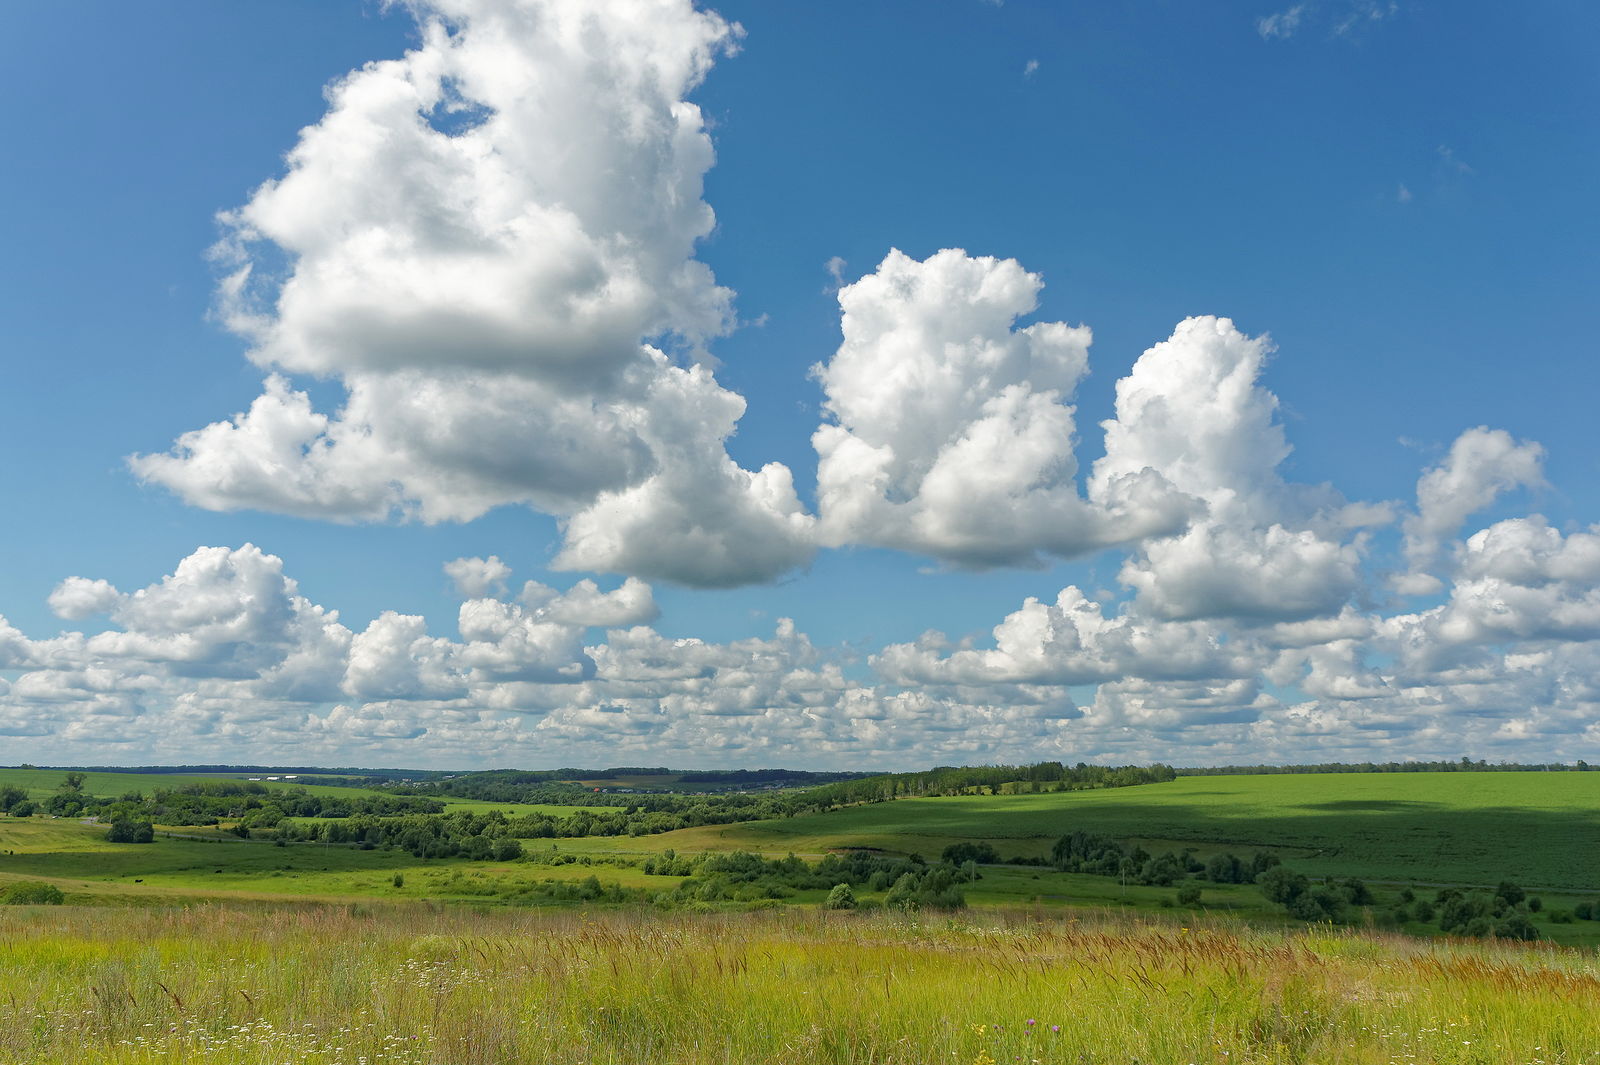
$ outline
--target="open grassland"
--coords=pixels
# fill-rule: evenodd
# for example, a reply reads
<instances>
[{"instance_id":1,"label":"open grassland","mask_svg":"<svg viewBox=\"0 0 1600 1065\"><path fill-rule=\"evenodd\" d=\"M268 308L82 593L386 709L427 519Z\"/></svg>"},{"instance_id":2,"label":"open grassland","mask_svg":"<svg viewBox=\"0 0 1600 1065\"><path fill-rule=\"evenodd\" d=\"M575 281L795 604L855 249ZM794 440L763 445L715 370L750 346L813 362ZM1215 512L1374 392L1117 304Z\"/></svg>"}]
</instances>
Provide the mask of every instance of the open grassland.
<instances>
[{"instance_id":1,"label":"open grassland","mask_svg":"<svg viewBox=\"0 0 1600 1065\"><path fill-rule=\"evenodd\" d=\"M1498 1065L1591 1065L1600 1061L1600 978L1593 957L1560 950L1420 942L1352 933L1255 931L1104 920L1087 922L988 917L929 921L810 913L693 916L434 912L418 907L355 914L347 908L67 909L0 911L0 1062L138 1065L214 1061L251 1065L314 1062L330 1065L499 1065L513 1062L702 1065L865 1065L1145 1062Z\"/></svg>"},{"instance_id":2,"label":"open grassland","mask_svg":"<svg viewBox=\"0 0 1600 1065\"><path fill-rule=\"evenodd\" d=\"M1192 847L1203 857L1217 852L1266 850L1309 875L1345 875L1395 882L1489 884L1508 877L1535 889L1589 891L1600 888L1600 773L1396 773L1183 777L1171 782L1116 789L1043 794L909 798L787 819L691 829L650 838L645 846L815 854L850 846L937 856L952 841L991 841L1005 855L1044 856L1059 836L1079 829L1139 842L1152 851ZM600 845L637 850L641 840L621 839Z\"/></svg>"}]
</instances>

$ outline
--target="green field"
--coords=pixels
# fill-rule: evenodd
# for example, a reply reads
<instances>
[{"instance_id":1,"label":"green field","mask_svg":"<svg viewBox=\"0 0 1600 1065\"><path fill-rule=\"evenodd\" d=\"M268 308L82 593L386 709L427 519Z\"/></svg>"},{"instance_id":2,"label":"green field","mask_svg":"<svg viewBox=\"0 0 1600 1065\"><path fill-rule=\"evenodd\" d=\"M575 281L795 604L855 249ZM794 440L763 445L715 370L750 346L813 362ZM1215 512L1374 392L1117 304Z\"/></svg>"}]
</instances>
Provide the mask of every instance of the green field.
<instances>
[{"instance_id":1,"label":"green field","mask_svg":"<svg viewBox=\"0 0 1600 1065\"><path fill-rule=\"evenodd\" d=\"M1192 847L1203 857L1222 851L1270 850L1300 871L1313 875L1350 875L1382 881L1490 885L1504 878L1545 890L1600 891L1600 773L1392 773L1182 777L1172 782L1115 789L1034 795L909 798L782 820L692 829L651 838L648 845L680 849L738 849L815 854L850 846L936 855L951 842L988 840L1004 855L1042 856L1060 835L1079 829L1140 841L1149 851ZM639 841L624 840L617 847L637 847Z\"/></svg>"}]
</instances>

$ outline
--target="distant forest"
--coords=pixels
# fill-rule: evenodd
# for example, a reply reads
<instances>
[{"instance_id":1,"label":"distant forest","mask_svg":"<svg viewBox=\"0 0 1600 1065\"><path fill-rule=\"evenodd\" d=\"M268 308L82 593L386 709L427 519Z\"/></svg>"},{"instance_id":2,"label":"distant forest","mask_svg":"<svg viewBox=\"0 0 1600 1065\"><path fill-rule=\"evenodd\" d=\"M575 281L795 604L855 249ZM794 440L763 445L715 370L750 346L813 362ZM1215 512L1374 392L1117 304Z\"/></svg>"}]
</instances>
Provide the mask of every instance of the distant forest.
<instances>
[{"instance_id":1,"label":"distant forest","mask_svg":"<svg viewBox=\"0 0 1600 1065\"><path fill-rule=\"evenodd\" d=\"M1464 757L1457 761L1362 763L1331 763L1300 765L1251 765L1179 768L1175 771L1180 776L1357 773L1476 772L1571 772L1592 771L1600 768L1579 759L1574 764L1552 763L1534 764L1494 763Z\"/></svg>"}]
</instances>

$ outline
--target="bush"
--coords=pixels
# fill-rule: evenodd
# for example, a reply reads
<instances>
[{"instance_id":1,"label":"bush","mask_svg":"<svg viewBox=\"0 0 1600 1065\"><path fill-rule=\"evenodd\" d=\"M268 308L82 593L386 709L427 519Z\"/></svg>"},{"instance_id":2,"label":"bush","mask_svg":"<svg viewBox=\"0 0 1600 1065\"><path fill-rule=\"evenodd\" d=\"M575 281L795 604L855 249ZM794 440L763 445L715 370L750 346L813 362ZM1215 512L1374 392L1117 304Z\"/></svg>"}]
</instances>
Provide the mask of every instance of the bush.
<instances>
[{"instance_id":1,"label":"bush","mask_svg":"<svg viewBox=\"0 0 1600 1065\"><path fill-rule=\"evenodd\" d=\"M1529 917L1522 913L1514 913L1496 924L1493 934L1499 938L1533 941L1540 938L1539 933Z\"/></svg>"},{"instance_id":2,"label":"bush","mask_svg":"<svg viewBox=\"0 0 1600 1065\"><path fill-rule=\"evenodd\" d=\"M153 826L147 822L138 822L130 820L116 820L106 834L107 841L117 843L152 843L154 838Z\"/></svg>"},{"instance_id":3,"label":"bush","mask_svg":"<svg viewBox=\"0 0 1600 1065\"><path fill-rule=\"evenodd\" d=\"M996 864L1000 862L1000 857L992 845L984 841L984 843L957 843L946 847L941 854L942 860L958 867L969 860L979 864Z\"/></svg>"},{"instance_id":4,"label":"bush","mask_svg":"<svg viewBox=\"0 0 1600 1065\"><path fill-rule=\"evenodd\" d=\"M853 910L857 908L858 902L849 884L841 883L832 888L824 904L824 908L830 910Z\"/></svg>"},{"instance_id":5,"label":"bush","mask_svg":"<svg viewBox=\"0 0 1600 1065\"><path fill-rule=\"evenodd\" d=\"M1176 900L1179 905L1187 907L1194 907L1200 904L1202 896L1202 888L1197 884L1189 883L1180 887L1176 894Z\"/></svg>"},{"instance_id":6,"label":"bush","mask_svg":"<svg viewBox=\"0 0 1600 1065\"><path fill-rule=\"evenodd\" d=\"M1275 866L1259 876L1258 881L1263 895L1270 901L1286 905L1307 891L1310 883L1306 877L1281 866Z\"/></svg>"},{"instance_id":7,"label":"bush","mask_svg":"<svg viewBox=\"0 0 1600 1065\"><path fill-rule=\"evenodd\" d=\"M1573 909L1573 914L1575 918L1582 920L1590 920L1595 919L1595 903L1585 901L1575 905Z\"/></svg>"},{"instance_id":8,"label":"bush","mask_svg":"<svg viewBox=\"0 0 1600 1065\"><path fill-rule=\"evenodd\" d=\"M1232 854L1228 853L1214 856L1205 864L1205 877L1215 883L1245 883L1254 879L1255 873L1251 866Z\"/></svg>"},{"instance_id":9,"label":"bush","mask_svg":"<svg viewBox=\"0 0 1600 1065\"><path fill-rule=\"evenodd\" d=\"M0 893L0 904L23 905L61 905L64 901L64 894L59 888L51 884L33 882L14 883Z\"/></svg>"},{"instance_id":10,"label":"bush","mask_svg":"<svg viewBox=\"0 0 1600 1065\"><path fill-rule=\"evenodd\" d=\"M1497 898L1502 899L1510 906L1514 906L1525 899L1526 894L1523 888L1509 881L1500 881L1494 893Z\"/></svg>"},{"instance_id":11,"label":"bush","mask_svg":"<svg viewBox=\"0 0 1600 1065\"><path fill-rule=\"evenodd\" d=\"M393 874L391 881L393 887L398 888L403 888L405 883L404 874L397 872Z\"/></svg>"}]
</instances>

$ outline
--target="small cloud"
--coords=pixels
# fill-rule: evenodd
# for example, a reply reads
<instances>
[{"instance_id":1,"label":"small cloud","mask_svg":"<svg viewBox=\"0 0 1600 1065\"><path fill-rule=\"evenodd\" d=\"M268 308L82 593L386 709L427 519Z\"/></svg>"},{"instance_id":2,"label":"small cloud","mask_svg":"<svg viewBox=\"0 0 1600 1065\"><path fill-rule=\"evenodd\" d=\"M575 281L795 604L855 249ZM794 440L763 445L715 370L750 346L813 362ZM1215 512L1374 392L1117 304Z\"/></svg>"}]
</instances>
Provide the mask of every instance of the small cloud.
<instances>
[{"instance_id":1,"label":"small cloud","mask_svg":"<svg viewBox=\"0 0 1600 1065\"><path fill-rule=\"evenodd\" d=\"M847 261L839 256L833 256L828 259L824 266L831 279L832 283L823 289L824 294L831 294L836 292L845 285L845 280L843 274L844 269L847 265Z\"/></svg>"},{"instance_id":2,"label":"small cloud","mask_svg":"<svg viewBox=\"0 0 1600 1065\"><path fill-rule=\"evenodd\" d=\"M1028 60L1023 69L1023 77L1030 78L1038 71L1040 64L1036 58Z\"/></svg>"},{"instance_id":3,"label":"small cloud","mask_svg":"<svg viewBox=\"0 0 1600 1065\"><path fill-rule=\"evenodd\" d=\"M984 4L998 8L1003 6L1005 0L980 0Z\"/></svg>"},{"instance_id":4,"label":"small cloud","mask_svg":"<svg viewBox=\"0 0 1600 1065\"><path fill-rule=\"evenodd\" d=\"M1257 19L1256 27L1259 34L1263 39L1288 39L1298 30L1307 7L1307 4L1297 4L1286 10Z\"/></svg>"},{"instance_id":5,"label":"small cloud","mask_svg":"<svg viewBox=\"0 0 1600 1065\"><path fill-rule=\"evenodd\" d=\"M1412 202L1413 198L1413 193L1404 183L1399 183L1396 196L1396 201L1403 204Z\"/></svg>"},{"instance_id":6,"label":"small cloud","mask_svg":"<svg viewBox=\"0 0 1600 1065\"><path fill-rule=\"evenodd\" d=\"M446 563L442 567L445 574L452 580L458 595L464 599L474 599L503 595L505 591L505 581L512 571L498 556L492 555L486 559L477 557L461 557Z\"/></svg>"},{"instance_id":7,"label":"small cloud","mask_svg":"<svg viewBox=\"0 0 1600 1065\"><path fill-rule=\"evenodd\" d=\"M1471 175L1475 173L1475 169L1460 159L1451 148L1445 145L1440 145L1437 149L1438 158L1443 166L1452 173L1462 175Z\"/></svg>"},{"instance_id":8,"label":"small cloud","mask_svg":"<svg viewBox=\"0 0 1600 1065\"><path fill-rule=\"evenodd\" d=\"M1399 4L1393 0L1384 4L1378 0L1354 0L1349 9L1334 27L1334 35L1339 36L1347 36L1362 26L1386 20L1399 14Z\"/></svg>"}]
</instances>

